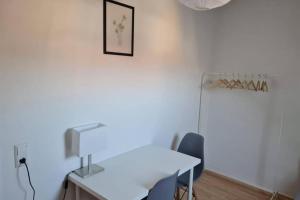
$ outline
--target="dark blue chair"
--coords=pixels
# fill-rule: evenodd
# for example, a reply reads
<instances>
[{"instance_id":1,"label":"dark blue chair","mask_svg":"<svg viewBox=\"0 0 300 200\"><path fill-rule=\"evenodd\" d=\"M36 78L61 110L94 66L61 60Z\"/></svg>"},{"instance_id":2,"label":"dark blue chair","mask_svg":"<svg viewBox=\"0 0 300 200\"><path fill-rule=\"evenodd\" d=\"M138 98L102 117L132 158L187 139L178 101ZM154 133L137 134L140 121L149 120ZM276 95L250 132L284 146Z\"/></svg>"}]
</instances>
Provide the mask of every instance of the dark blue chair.
<instances>
[{"instance_id":1,"label":"dark blue chair","mask_svg":"<svg viewBox=\"0 0 300 200\"><path fill-rule=\"evenodd\" d=\"M149 196L143 199L144 200L173 200L175 195L177 179L179 171L177 171L177 172L170 176L160 180L155 185L150 191L148 195Z\"/></svg>"},{"instance_id":2,"label":"dark blue chair","mask_svg":"<svg viewBox=\"0 0 300 200\"><path fill-rule=\"evenodd\" d=\"M194 133L189 133L184 136L179 146L178 151L179 152L201 159L201 163L194 168L193 181L195 181L201 176L204 169L204 138L202 135ZM179 188L185 187L186 188L184 194L185 192L189 185L189 175L189 171L185 173L178 177L177 186ZM197 200L194 190L193 191L193 195ZM177 193L177 199L180 198L178 197L179 193ZM183 197L184 193L181 198L180 199Z\"/></svg>"}]
</instances>

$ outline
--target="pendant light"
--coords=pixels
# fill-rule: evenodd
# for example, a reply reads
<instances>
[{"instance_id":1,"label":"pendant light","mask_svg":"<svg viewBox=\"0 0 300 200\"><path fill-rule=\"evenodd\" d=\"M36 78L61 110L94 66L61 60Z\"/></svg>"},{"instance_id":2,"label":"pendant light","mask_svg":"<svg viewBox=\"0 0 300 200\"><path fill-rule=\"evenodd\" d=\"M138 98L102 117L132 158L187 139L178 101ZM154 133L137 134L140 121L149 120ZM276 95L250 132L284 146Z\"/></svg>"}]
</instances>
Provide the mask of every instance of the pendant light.
<instances>
[{"instance_id":1,"label":"pendant light","mask_svg":"<svg viewBox=\"0 0 300 200\"><path fill-rule=\"evenodd\" d=\"M179 0L179 2L192 9L201 11L206 10L210 10L219 7L223 6L231 1L232 0Z\"/></svg>"}]
</instances>

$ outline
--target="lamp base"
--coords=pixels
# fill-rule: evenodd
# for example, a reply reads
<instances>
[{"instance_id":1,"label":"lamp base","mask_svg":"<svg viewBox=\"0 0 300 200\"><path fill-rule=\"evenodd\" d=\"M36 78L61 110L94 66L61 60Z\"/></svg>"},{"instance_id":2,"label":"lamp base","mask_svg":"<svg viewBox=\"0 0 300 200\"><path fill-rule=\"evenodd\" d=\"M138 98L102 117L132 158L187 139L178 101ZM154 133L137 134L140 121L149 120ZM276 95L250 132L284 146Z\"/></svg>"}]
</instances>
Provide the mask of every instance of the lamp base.
<instances>
[{"instance_id":1,"label":"lamp base","mask_svg":"<svg viewBox=\"0 0 300 200\"><path fill-rule=\"evenodd\" d=\"M75 170L74 173L80 177L83 178L89 177L100 172L104 171L104 168L95 164L94 164L90 166L91 168L89 173L89 168L88 166Z\"/></svg>"}]
</instances>

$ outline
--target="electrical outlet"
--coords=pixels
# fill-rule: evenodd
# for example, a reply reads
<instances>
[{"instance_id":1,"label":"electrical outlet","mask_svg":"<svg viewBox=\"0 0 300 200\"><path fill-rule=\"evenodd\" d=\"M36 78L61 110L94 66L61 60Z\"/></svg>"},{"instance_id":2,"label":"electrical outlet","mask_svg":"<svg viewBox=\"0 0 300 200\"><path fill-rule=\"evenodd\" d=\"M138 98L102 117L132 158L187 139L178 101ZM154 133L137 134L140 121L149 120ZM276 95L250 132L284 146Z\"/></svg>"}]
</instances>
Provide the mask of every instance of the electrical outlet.
<instances>
[{"instance_id":1,"label":"electrical outlet","mask_svg":"<svg viewBox=\"0 0 300 200\"><path fill-rule=\"evenodd\" d=\"M14 146L14 152L15 164L15 168L19 168L21 166L20 161L20 159L25 158L26 158L27 161L27 150L28 144L26 143L22 143L24 144L19 144Z\"/></svg>"}]
</instances>

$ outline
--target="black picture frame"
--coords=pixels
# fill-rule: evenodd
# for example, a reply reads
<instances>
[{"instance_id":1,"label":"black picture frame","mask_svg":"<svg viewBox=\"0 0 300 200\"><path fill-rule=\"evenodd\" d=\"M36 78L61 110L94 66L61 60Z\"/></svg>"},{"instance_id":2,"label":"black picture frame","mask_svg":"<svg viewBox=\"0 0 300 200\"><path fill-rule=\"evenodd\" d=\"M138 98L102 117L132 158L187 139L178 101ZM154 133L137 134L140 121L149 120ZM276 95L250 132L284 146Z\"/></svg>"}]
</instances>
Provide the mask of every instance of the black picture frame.
<instances>
[{"instance_id":1,"label":"black picture frame","mask_svg":"<svg viewBox=\"0 0 300 200\"><path fill-rule=\"evenodd\" d=\"M104 54L118 55L123 56L133 56L134 54L134 22L135 8L132 6L122 3L112 0L103 0L103 46ZM130 53L118 52L109 51L107 48L107 9L107 3L111 3L116 5L119 6L125 7L132 10L132 22L131 39L131 51Z\"/></svg>"}]
</instances>

